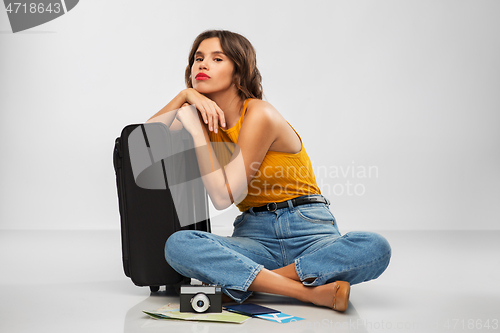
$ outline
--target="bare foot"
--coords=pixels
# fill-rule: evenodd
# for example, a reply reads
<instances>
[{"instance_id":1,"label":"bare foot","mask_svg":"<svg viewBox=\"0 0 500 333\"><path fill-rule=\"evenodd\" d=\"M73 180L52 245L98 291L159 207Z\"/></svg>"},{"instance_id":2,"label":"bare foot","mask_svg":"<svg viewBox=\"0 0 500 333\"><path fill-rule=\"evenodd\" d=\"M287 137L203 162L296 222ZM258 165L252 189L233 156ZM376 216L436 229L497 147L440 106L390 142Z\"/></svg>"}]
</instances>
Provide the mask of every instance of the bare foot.
<instances>
[{"instance_id":1,"label":"bare foot","mask_svg":"<svg viewBox=\"0 0 500 333\"><path fill-rule=\"evenodd\" d=\"M342 312L346 310L348 306L349 299L350 293L350 286L348 282L342 281L335 281L335 282L320 286L315 287L312 291L313 295L313 299L312 303L316 304L316 305L328 307L334 310Z\"/></svg>"}]
</instances>

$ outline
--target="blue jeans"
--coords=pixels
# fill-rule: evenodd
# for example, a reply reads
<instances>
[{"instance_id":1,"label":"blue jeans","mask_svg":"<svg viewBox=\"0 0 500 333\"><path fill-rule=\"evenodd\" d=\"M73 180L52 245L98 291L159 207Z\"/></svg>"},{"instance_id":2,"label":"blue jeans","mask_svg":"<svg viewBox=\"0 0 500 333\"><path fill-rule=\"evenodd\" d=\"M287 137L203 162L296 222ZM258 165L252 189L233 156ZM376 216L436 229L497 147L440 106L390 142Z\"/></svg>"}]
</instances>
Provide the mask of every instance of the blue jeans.
<instances>
[{"instance_id":1,"label":"blue jeans","mask_svg":"<svg viewBox=\"0 0 500 333\"><path fill-rule=\"evenodd\" d=\"M289 199L287 207L271 212L253 212L253 207L237 216L233 224L234 228L232 237L224 237L201 231L191 230L183 230L172 234L166 242L165 251L166 261L180 274L207 283L221 285L225 294L240 303L252 295L248 288L263 267L272 270L294 263L297 274L304 285L313 286L321 285L339 280L348 282L352 285L377 278L388 266L392 250L386 239L376 233L366 232L350 232L340 236L335 218L327 205L322 203L313 203L293 207Z\"/></svg>"}]
</instances>

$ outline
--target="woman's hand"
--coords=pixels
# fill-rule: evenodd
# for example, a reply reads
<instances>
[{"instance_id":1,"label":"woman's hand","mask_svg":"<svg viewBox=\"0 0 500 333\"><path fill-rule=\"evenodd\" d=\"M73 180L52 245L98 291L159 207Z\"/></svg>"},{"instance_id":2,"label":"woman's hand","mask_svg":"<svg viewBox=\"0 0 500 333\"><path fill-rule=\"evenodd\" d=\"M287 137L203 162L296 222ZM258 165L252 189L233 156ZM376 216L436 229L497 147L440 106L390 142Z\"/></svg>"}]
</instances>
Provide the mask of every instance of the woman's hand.
<instances>
[{"instance_id":1,"label":"woman's hand","mask_svg":"<svg viewBox=\"0 0 500 333\"><path fill-rule=\"evenodd\" d=\"M198 112L194 106L192 106L188 103L184 103L178 110L176 114L176 119L181 122L184 128L194 137L198 135L203 135L203 131L201 122L199 117Z\"/></svg>"},{"instance_id":2,"label":"woman's hand","mask_svg":"<svg viewBox=\"0 0 500 333\"><path fill-rule=\"evenodd\" d=\"M183 91L185 95L185 99L188 104L194 104L196 108L200 113L202 117L205 124L208 124L208 129L217 133L219 122L222 128L226 128L224 113L216 103L207 97L192 88L188 88Z\"/></svg>"}]
</instances>

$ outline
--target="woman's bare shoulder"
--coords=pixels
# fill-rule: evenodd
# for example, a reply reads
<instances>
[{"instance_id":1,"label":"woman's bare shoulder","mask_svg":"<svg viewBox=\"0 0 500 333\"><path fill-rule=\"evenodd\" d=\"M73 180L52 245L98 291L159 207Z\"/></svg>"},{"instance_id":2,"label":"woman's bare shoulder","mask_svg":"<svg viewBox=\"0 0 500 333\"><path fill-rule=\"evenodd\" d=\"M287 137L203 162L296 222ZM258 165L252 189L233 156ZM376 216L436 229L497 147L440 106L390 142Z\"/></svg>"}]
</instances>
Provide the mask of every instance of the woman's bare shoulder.
<instances>
[{"instance_id":1,"label":"woman's bare shoulder","mask_svg":"<svg viewBox=\"0 0 500 333\"><path fill-rule=\"evenodd\" d=\"M269 102L259 99L254 98L249 101L248 104L247 108L249 109L252 108L252 109L259 108L269 109L268 108L274 109L274 108Z\"/></svg>"},{"instance_id":2,"label":"woman's bare shoulder","mask_svg":"<svg viewBox=\"0 0 500 333\"><path fill-rule=\"evenodd\" d=\"M246 114L251 114L254 116L258 116L264 118L269 118L277 120L279 118L281 118L279 113L269 102L263 100L257 99L253 99L248 102Z\"/></svg>"},{"instance_id":3,"label":"woman's bare shoulder","mask_svg":"<svg viewBox=\"0 0 500 333\"><path fill-rule=\"evenodd\" d=\"M283 116L268 102L260 100L253 100L248 103L247 110L249 114L248 118L252 119L250 124L251 128L260 127L264 129L266 135L273 138L269 150L295 154L301 150L301 140Z\"/></svg>"}]
</instances>

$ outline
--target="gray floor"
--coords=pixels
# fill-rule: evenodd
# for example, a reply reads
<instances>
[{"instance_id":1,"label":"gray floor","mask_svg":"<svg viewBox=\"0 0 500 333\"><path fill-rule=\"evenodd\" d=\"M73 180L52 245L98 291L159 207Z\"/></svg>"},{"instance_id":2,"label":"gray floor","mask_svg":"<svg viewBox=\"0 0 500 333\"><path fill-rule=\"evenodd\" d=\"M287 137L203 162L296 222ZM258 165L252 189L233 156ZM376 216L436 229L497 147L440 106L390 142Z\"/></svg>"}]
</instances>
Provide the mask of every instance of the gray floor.
<instances>
[{"instance_id":1,"label":"gray floor","mask_svg":"<svg viewBox=\"0 0 500 333\"><path fill-rule=\"evenodd\" d=\"M392 243L393 255L389 269L377 280L352 287L349 308L344 314L306 304L288 298L258 293L251 301L276 308L287 314L307 318L296 323L280 324L253 318L242 324L232 324L152 320L143 314L141 310L153 310L168 303L178 302L178 298L163 291L151 296L149 289L137 287L124 275L121 265L120 231L4 231L0 232L0 296L0 332L205 332L359 332L489 332L500 331L500 252L499 231L378 231Z\"/></svg>"}]
</instances>

